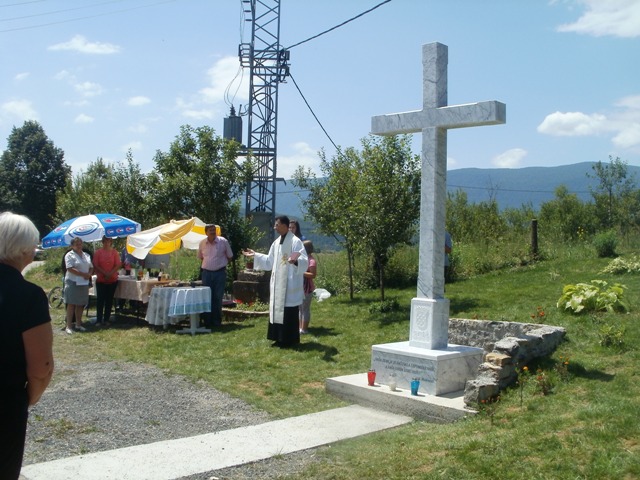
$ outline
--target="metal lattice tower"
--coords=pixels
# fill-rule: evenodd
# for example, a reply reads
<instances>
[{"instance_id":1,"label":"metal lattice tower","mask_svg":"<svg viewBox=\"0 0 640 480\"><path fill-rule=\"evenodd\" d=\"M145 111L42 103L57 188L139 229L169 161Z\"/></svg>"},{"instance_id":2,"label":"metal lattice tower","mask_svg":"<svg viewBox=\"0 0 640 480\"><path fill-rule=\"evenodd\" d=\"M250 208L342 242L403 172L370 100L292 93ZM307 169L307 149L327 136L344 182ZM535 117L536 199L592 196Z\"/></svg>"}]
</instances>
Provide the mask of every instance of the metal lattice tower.
<instances>
[{"instance_id":1,"label":"metal lattice tower","mask_svg":"<svg viewBox=\"0 0 640 480\"><path fill-rule=\"evenodd\" d=\"M277 126L278 84L284 82L289 73L289 52L281 47L279 42L280 26L280 0L242 0L246 21L251 23L251 42L239 44L239 55L241 66L250 68L250 89L248 113L248 136L247 149L253 157L257 165L252 178L248 183L246 193L246 216L253 216L259 226L266 225L268 244L272 240L275 211L277 159Z\"/></svg>"}]
</instances>

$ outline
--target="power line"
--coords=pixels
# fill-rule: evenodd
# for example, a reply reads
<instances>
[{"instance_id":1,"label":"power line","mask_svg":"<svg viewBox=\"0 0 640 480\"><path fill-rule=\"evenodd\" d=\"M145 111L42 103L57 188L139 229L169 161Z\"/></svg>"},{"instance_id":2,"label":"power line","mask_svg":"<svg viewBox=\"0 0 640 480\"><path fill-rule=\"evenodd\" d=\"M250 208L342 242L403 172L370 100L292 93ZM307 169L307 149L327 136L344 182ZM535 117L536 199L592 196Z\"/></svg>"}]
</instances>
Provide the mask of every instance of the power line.
<instances>
[{"instance_id":1,"label":"power line","mask_svg":"<svg viewBox=\"0 0 640 480\"><path fill-rule=\"evenodd\" d=\"M26 4L36 3L40 3L47 0L34 0L30 1L24 1L17 3L8 4L0 5L0 8L16 6L22 6Z\"/></svg>"},{"instance_id":2,"label":"power line","mask_svg":"<svg viewBox=\"0 0 640 480\"><path fill-rule=\"evenodd\" d=\"M299 93L302 98L316 121L329 140L333 145L338 153L340 153L340 149L335 143L322 124L301 91L297 83L290 73L290 77Z\"/></svg>"},{"instance_id":3,"label":"power line","mask_svg":"<svg viewBox=\"0 0 640 480\"><path fill-rule=\"evenodd\" d=\"M386 0L368 10L361 13L331 28L311 37L307 39L287 47L287 50L293 48L325 34L347 24L352 21L367 14L385 4L390 2L392 0Z\"/></svg>"},{"instance_id":4,"label":"power line","mask_svg":"<svg viewBox=\"0 0 640 480\"><path fill-rule=\"evenodd\" d=\"M144 5L108 12L92 15L90 15L52 22L28 26L0 30L0 33L4 33L16 31L32 29L44 27L88 19L121 13L130 11L159 5L176 1L177 0L165 0ZM112 2L103 2L107 4ZM51 13L58 13L56 12L48 12ZM113 0L118 1L120 0Z\"/></svg>"},{"instance_id":5,"label":"power line","mask_svg":"<svg viewBox=\"0 0 640 480\"><path fill-rule=\"evenodd\" d=\"M85 5L78 7L64 9L46 12L38 13L16 17L13 17L0 19L3 22L15 20L19 20L23 19L36 17L41 16L51 15L73 11L89 8L102 5L121 2L123 0L113 0L95 4Z\"/></svg>"}]
</instances>

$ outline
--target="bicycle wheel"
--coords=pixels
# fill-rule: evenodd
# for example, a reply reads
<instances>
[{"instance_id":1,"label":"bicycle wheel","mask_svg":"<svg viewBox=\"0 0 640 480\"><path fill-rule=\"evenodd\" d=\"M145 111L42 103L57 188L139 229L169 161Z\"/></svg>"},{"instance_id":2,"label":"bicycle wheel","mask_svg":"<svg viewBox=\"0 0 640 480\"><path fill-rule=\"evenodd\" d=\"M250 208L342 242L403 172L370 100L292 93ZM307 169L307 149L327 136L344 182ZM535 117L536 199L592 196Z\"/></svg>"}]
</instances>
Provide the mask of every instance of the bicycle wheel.
<instances>
[{"instance_id":1,"label":"bicycle wheel","mask_svg":"<svg viewBox=\"0 0 640 480\"><path fill-rule=\"evenodd\" d=\"M57 309L61 308L64 302L63 295L62 287L58 286L52 288L48 295L48 301L50 308L54 308Z\"/></svg>"}]
</instances>

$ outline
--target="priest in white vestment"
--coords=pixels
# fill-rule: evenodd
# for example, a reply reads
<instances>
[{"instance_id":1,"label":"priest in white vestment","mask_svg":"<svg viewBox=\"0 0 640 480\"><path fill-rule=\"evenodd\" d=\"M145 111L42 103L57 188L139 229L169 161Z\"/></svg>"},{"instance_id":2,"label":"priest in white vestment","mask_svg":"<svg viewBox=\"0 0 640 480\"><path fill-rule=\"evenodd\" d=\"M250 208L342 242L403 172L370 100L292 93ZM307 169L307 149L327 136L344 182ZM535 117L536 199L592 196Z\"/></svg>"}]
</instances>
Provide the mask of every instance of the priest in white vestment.
<instances>
[{"instance_id":1,"label":"priest in white vestment","mask_svg":"<svg viewBox=\"0 0 640 480\"><path fill-rule=\"evenodd\" d=\"M287 347L298 344L300 340L299 327L299 307L302 303L304 298L304 290L303 285L304 273L308 267L308 258L302 241L289 231L289 218L285 216L278 216L275 220L274 228L278 236L271 246L268 254L262 254L249 249L242 251L245 256L254 258L254 270L271 270L270 287L270 318L267 339L274 341L274 346Z\"/></svg>"}]
</instances>

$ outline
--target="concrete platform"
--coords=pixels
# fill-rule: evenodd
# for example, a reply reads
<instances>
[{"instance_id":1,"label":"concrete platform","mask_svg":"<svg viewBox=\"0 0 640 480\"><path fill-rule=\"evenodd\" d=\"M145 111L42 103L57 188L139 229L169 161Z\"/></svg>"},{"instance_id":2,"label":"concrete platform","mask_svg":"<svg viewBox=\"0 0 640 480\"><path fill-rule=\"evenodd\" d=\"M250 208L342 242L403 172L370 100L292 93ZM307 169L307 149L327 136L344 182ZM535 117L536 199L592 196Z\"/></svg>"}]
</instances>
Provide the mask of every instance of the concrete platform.
<instances>
[{"instance_id":1,"label":"concrete platform","mask_svg":"<svg viewBox=\"0 0 640 480\"><path fill-rule=\"evenodd\" d=\"M411 417L381 411L355 405L347 407L269 422L262 424L191 437L142 445L66 458L23 467L21 479L33 480L169 480L248 463L307 449L399 426L411 422Z\"/></svg>"},{"instance_id":2,"label":"concrete platform","mask_svg":"<svg viewBox=\"0 0 640 480\"><path fill-rule=\"evenodd\" d=\"M348 402L385 411L411 416L416 419L439 423L445 423L452 422L466 416L478 413L466 407L463 400L465 391L454 392L437 396L421 393L417 396L412 396L409 390L399 388L392 392L387 386L377 383L373 386L369 386L367 380L367 372L356 374L326 379L325 387L328 392Z\"/></svg>"}]
</instances>

